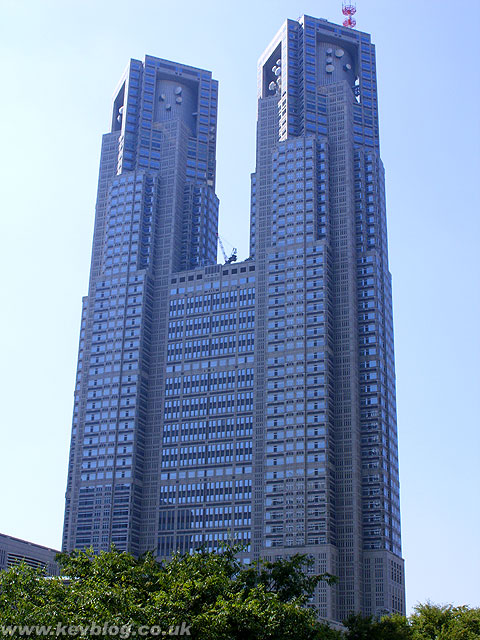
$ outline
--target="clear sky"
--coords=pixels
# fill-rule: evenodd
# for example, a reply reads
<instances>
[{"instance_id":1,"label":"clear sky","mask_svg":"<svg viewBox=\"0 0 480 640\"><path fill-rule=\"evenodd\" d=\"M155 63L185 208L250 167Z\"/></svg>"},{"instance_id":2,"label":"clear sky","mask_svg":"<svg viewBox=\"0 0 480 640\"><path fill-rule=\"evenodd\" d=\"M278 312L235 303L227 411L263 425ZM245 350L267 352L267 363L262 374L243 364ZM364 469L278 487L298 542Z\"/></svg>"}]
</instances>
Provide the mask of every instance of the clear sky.
<instances>
[{"instance_id":1,"label":"clear sky","mask_svg":"<svg viewBox=\"0 0 480 640\"><path fill-rule=\"evenodd\" d=\"M60 546L81 304L87 289L101 133L108 131L112 93L128 60L149 54L209 69L220 82L217 191L221 201L220 233L239 250L240 260L248 256L249 175L254 169L257 59L286 18L297 18L304 13L338 22L341 18L341 0L244 0L238 3L221 1L109 0L1 0L0 50L2 55L1 146L1 280L2 284L1 343L0 531L53 547ZM478 1L358 0L358 28L370 32L377 46L382 160L386 165L391 270L393 274L403 532L408 607L425 600L480 606L480 496L479 188L480 178Z\"/></svg>"}]
</instances>

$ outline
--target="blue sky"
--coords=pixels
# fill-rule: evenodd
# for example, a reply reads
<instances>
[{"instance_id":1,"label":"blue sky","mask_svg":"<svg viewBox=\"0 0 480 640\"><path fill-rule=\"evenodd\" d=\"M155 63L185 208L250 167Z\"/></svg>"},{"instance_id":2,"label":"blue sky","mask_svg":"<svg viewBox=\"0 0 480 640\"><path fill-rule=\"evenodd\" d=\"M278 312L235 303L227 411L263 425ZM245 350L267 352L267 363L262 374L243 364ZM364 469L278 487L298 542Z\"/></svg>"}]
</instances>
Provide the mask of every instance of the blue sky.
<instances>
[{"instance_id":1,"label":"blue sky","mask_svg":"<svg viewBox=\"0 0 480 640\"><path fill-rule=\"evenodd\" d=\"M3 311L1 315L1 399L0 531L53 547L60 545L81 302L87 288L101 133L108 131L112 92L129 58L142 58L146 53L210 69L220 82L217 191L221 201L220 234L239 250L240 259L248 256L249 174L254 169L257 59L284 20L304 13L338 22L341 18L341 0L202 2L55 0L3 0L0 45L3 61L1 115L1 262ZM377 46L382 160L386 166L391 270L393 274L403 533L408 607L425 600L480 606L480 454L479 227L480 137L478 107L480 82L477 19L480 2L358 0L358 28L370 32Z\"/></svg>"}]
</instances>

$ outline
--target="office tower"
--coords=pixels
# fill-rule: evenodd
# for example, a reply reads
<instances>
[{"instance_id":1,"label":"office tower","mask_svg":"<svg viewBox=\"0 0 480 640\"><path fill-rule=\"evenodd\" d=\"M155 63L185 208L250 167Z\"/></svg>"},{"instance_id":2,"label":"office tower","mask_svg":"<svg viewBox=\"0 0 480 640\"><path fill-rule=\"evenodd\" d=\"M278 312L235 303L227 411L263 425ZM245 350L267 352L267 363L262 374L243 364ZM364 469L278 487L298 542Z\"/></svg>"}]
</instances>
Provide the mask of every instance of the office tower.
<instances>
[{"instance_id":1,"label":"office tower","mask_svg":"<svg viewBox=\"0 0 480 640\"><path fill-rule=\"evenodd\" d=\"M376 614L404 610L404 579L401 553L391 281L388 269L384 174L379 152L375 51L369 35L304 15L299 21L287 20L261 58L258 69L257 164L252 179L250 257L242 263L215 264L218 201L215 195L216 84L207 72L149 57L144 62L132 61L113 102L112 132L104 136L89 294L84 302L63 545L67 549L92 545L97 551L113 543L136 554L154 548L160 558L233 539L245 543L244 559L287 557L298 552L313 556L315 572L329 571L339 577L338 587L319 586L314 601L322 617L340 621L352 611Z\"/></svg>"},{"instance_id":2,"label":"office tower","mask_svg":"<svg viewBox=\"0 0 480 640\"><path fill-rule=\"evenodd\" d=\"M153 507L157 507L158 480L156 476L163 424L163 400L168 323L168 299L171 274L216 262L218 201L215 192L215 165L217 84L208 72L147 56L143 62L132 59L116 90L113 105L111 132L103 136L89 290L83 304L69 469L67 483L63 549L93 545L94 549L108 548L111 542L136 554L142 550L142 534L152 541L157 534L158 518L148 519Z\"/></svg>"}]
</instances>

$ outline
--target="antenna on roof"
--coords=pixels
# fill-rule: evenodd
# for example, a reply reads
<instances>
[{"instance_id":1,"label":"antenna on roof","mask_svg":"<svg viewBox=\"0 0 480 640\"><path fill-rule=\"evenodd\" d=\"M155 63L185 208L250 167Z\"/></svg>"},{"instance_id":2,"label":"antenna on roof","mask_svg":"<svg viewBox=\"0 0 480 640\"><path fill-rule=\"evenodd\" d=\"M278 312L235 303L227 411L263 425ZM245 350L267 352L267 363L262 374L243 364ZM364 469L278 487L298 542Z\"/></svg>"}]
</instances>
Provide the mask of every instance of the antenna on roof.
<instances>
[{"instance_id":1,"label":"antenna on roof","mask_svg":"<svg viewBox=\"0 0 480 640\"><path fill-rule=\"evenodd\" d=\"M356 8L356 3L347 0L343 0L342 5L342 13L346 18L343 23L344 26L353 29L356 25L356 21L354 17L353 17L356 13L357 9Z\"/></svg>"}]
</instances>

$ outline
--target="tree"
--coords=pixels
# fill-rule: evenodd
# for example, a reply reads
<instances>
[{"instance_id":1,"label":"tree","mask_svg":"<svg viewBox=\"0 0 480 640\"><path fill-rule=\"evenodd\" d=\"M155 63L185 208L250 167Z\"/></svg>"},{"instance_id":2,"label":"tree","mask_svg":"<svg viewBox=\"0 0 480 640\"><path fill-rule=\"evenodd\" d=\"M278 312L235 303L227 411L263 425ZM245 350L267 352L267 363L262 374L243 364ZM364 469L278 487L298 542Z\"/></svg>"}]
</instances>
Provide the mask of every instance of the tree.
<instances>
[{"instance_id":1,"label":"tree","mask_svg":"<svg viewBox=\"0 0 480 640\"><path fill-rule=\"evenodd\" d=\"M451 606L438 606L430 603L420 604L415 607L415 614L411 616L410 620L413 631L413 636L414 640L437 640L439 634L443 628L449 625L451 617Z\"/></svg>"},{"instance_id":2,"label":"tree","mask_svg":"<svg viewBox=\"0 0 480 640\"><path fill-rule=\"evenodd\" d=\"M244 566L237 558L238 547L226 547L218 553L197 552L190 555L177 555L165 564L157 563L150 553L137 560L129 554L113 550L96 555L89 551L58 555L64 578L48 578L23 564L0 574L0 625L50 625L54 630L65 625L73 628L84 627L83 636L128 637L128 631L144 627L151 629L147 638L156 637L163 631L179 629L188 630L192 637L202 640L339 640L341 634L318 622L314 611L305 605L319 581L333 582L331 576L309 576L305 570L310 561L303 555L276 562L259 562L250 567ZM95 634L89 630L95 624Z\"/></svg>"},{"instance_id":3,"label":"tree","mask_svg":"<svg viewBox=\"0 0 480 640\"><path fill-rule=\"evenodd\" d=\"M28 634L30 638L64 636L128 638L143 627L148 639L162 637L162 631L187 631L197 640L480 640L480 609L426 604L418 605L410 618L397 615L376 618L352 615L345 622L347 632L343 634L319 623L314 610L308 607L308 601L320 581L332 584L336 580L328 574L312 575L308 570L312 563L308 557L300 555L274 562L260 561L246 567L238 558L239 548L228 546L213 554L202 550L190 555L177 555L162 565L149 553L138 559L113 549L95 556L91 550L58 555L64 577L47 578L43 573L24 564L0 573L0 633L15 638L23 637L19 630L8 633L7 625L44 625L44 631L34 630Z\"/></svg>"},{"instance_id":4,"label":"tree","mask_svg":"<svg viewBox=\"0 0 480 640\"><path fill-rule=\"evenodd\" d=\"M471 609L467 607L439 606L428 603L419 605L415 609L415 613L409 618L399 615L386 616L378 620L372 617L365 617L359 614L351 615L344 623L347 628L345 640L480 640L480 609Z\"/></svg>"},{"instance_id":5,"label":"tree","mask_svg":"<svg viewBox=\"0 0 480 640\"><path fill-rule=\"evenodd\" d=\"M381 619L379 623L380 634L380 638L387 640L413 640L411 628L408 619L404 616L396 614L397 615L386 616Z\"/></svg>"},{"instance_id":6,"label":"tree","mask_svg":"<svg viewBox=\"0 0 480 640\"><path fill-rule=\"evenodd\" d=\"M420 604L415 607L415 613L410 617L410 622L413 633L413 640L478 640L480 637L480 608L472 609L466 606L456 607L449 605L438 606L429 602L425 604Z\"/></svg>"},{"instance_id":7,"label":"tree","mask_svg":"<svg viewBox=\"0 0 480 640\"><path fill-rule=\"evenodd\" d=\"M344 623L348 630L345 636L345 640L412 640L411 630L407 618L399 615L385 616L380 621L370 616L365 617L359 614L352 614Z\"/></svg>"},{"instance_id":8,"label":"tree","mask_svg":"<svg viewBox=\"0 0 480 640\"><path fill-rule=\"evenodd\" d=\"M377 624L372 616L364 616L360 614L352 614L343 622L348 631L345 637L349 640L379 640Z\"/></svg>"},{"instance_id":9,"label":"tree","mask_svg":"<svg viewBox=\"0 0 480 640\"><path fill-rule=\"evenodd\" d=\"M480 637L480 608L472 609L465 607L458 607L453 610L453 615L450 627L447 631L443 631L439 636L439 640L478 640Z\"/></svg>"}]
</instances>

